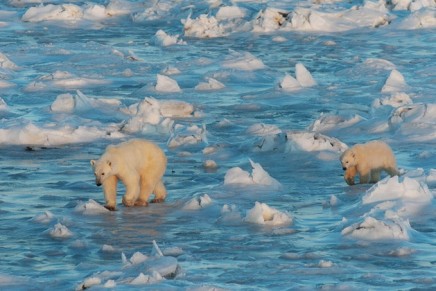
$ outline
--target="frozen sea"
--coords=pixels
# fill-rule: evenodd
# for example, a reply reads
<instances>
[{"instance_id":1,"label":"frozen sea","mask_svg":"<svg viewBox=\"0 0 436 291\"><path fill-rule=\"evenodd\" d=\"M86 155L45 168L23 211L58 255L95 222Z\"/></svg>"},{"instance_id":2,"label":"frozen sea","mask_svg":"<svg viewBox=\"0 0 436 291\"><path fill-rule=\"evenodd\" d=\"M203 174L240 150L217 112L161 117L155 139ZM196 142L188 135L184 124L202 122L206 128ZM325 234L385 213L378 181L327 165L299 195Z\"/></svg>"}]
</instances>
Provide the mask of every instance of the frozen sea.
<instances>
[{"instance_id":1,"label":"frozen sea","mask_svg":"<svg viewBox=\"0 0 436 291\"><path fill-rule=\"evenodd\" d=\"M169 0L151 1L117 0L86 1L76 0L6 0L0 2L0 290L152 289L157 290L428 290L436 288L436 95L436 2L432 0L347 1L335 0L300 1L236 0ZM169 193L165 203L127 209L120 203L125 187L119 186L117 212L105 210L102 189L96 186L89 160L98 158L108 145L134 138L146 138L162 146L169 159L164 180ZM338 158L347 147L378 138L393 148L402 176L385 178L376 184L347 186Z\"/></svg>"}]
</instances>

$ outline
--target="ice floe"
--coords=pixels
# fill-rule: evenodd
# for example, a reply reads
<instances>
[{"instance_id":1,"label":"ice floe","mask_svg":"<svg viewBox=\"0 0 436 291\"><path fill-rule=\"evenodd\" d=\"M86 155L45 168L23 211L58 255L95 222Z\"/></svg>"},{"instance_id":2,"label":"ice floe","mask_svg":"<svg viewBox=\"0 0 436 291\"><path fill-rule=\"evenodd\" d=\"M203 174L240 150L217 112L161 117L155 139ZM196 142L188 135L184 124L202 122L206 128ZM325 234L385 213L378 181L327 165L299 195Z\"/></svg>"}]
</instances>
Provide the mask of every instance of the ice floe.
<instances>
[{"instance_id":1,"label":"ice floe","mask_svg":"<svg viewBox=\"0 0 436 291\"><path fill-rule=\"evenodd\" d=\"M57 223L56 225L48 231L51 237L56 238L69 238L73 236L73 233L64 225L60 223Z\"/></svg>"},{"instance_id":2,"label":"ice floe","mask_svg":"<svg viewBox=\"0 0 436 291\"><path fill-rule=\"evenodd\" d=\"M75 211L80 213L84 215L97 215L106 213L110 213L110 211L100 204L94 200L90 198L88 202L81 202L75 207Z\"/></svg>"},{"instance_id":3,"label":"ice floe","mask_svg":"<svg viewBox=\"0 0 436 291\"><path fill-rule=\"evenodd\" d=\"M196 210L207 207L213 203L213 201L208 194L204 194L193 198L184 204L183 209L186 210Z\"/></svg>"},{"instance_id":4,"label":"ice floe","mask_svg":"<svg viewBox=\"0 0 436 291\"><path fill-rule=\"evenodd\" d=\"M117 287L133 285L133 286L153 284L166 279L172 279L180 273L180 267L176 258L168 255L164 255L155 241L153 242L152 250L149 256L137 251L128 259L123 252L121 255L122 267L118 270L104 271L98 272L84 279L76 288L76 290L83 290L93 286L98 287Z\"/></svg>"},{"instance_id":5,"label":"ice floe","mask_svg":"<svg viewBox=\"0 0 436 291\"><path fill-rule=\"evenodd\" d=\"M224 180L224 185L253 185L268 186L274 189L281 189L281 184L277 180L270 176L268 172L266 172L260 164L256 163L249 159L252 170L251 174L247 171L244 170L239 167L235 167L228 170L225 175Z\"/></svg>"},{"instance_id":6,"label":"ice floe","mask_svg":"<svg viewBox=\"0 0 436 291\"><path fill-rule=\"evenodd\" d=\"M244 221L251 223L265 225L276 226L283 225L287 225L292 223L292 217L288 213L282 212L274 208L269 206L264 203L256 202L253 208L247 211Z\"/></svg>"},{"instance_id":7,"label":"ice floe","mask_svg":"<svg viewBox=\"0 0 436 291\"><path fill-rule=\"evenodd\" d=\"M155 40L158 45L165 47L175 45L186 45L187 43L179 38L179 35L172 35L174 36L168 35L165 31L161 30L158 30L155 35Z\"/></svg>"}]
</instances>

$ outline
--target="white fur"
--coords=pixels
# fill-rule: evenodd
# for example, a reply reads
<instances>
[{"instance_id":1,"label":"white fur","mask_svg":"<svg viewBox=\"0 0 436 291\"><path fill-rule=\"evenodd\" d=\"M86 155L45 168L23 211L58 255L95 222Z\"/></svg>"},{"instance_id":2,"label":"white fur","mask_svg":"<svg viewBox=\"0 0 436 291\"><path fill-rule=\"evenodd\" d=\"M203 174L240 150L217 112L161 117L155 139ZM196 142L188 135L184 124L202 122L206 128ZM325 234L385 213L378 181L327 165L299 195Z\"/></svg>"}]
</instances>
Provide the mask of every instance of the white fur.
<instances>
[{"instance_id":1,"label":"white fur","mask_svg":"<svg viewBox=\"0 0 436 291\"><path fill-rule=\"evenodd\" d=\"M105 152L98 161L91 160L91 164L94 170L97 185L103 185L104 194L106 202L106 207L110 210L115 210L116 204L116 192L118 179L126 186L126 192L123 198L123 204L126 206L140 205L144 206L148 205L148 199L152 192L155 194L155 199L151 202L161 202L165 200L167 193L162 180L167 164L167 159L163 151L156 144L145 140L135 139L116 145L111 145L107 147Z\"/></svg>"},{"instance_id":2,"label":"white fur","mask_svg":"<svg viewBox=\"0 0 436 291\"><path fill-rule=\"evenodd\" d=\"M391 176L398 175L398 172L395 157L390 147L385 143L381 141L372 141L364 144L355 144L352 148L348 149L341 155L340 159L342 166L345 171L344 180L350 185L354 185L354 178L357 173L360 177L360 183L375 183L379 181L382 170L386 172Z\"/></svg>"}]
</instances>

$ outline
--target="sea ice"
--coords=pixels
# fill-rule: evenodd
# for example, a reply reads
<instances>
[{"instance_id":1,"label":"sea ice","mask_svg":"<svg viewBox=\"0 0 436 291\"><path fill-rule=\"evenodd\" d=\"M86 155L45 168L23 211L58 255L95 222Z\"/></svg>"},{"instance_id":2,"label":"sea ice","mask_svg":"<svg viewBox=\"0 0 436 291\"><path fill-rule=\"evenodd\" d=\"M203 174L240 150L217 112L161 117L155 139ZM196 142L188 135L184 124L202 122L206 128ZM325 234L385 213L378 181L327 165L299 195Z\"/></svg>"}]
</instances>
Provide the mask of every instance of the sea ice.
<instances>
[{"instance_id":1,"label":"sea ice","mask_svg":"<svg viewBox=\"0 0 436 291\"><path fill-rule=\"evenodd\" d=\"M196 210L207 207L213 203L213 201L209 196L208 194L204 194L193 198L184 204L183 209L186 210Z\"/></svg>"},{"instance_id":2,"label":"sea ice","mask_svg":"<svg viewBox=\"0 0 436 291\"><path fill-rule=\"evenodd\" d=\"M287 225L292 223L292 217L287 213L281 212L276 209L271 207L264 203L255 202L255 206L251 209L247 211L244 221L251 223L266 225L275 226L283 225Z\"/></svg>"},{"instance_id":3,"label":"sea ice","mask_svg":"<svg viewBox=\"0 0 436 291\"><path fill-rule=\"evenodd\" d=\"M174 93L181 92L181 89L178 84L177 81L167 76L159 74L157 74L157 79L155 87L156 91L168 93Z\"/></svg>"},{"instance_id":4,"label":"sea ice","mask_svg":"<svg viewBox=\"0 0 436 291\"><path fill-rule=\"evenodd\" d=\"M409 230L411 229L410 224L406 221L401 220L393 221L394 220L384 221L378 220L372 217L368 216L364 220L363 222L354 224L343 229L342 231L342 235L352 237L356 239L363 240L373 241L384 240L409 240Z\"/></svg>"},{"instance_id":5,"label":"sea ice","mask_svg":"<svg viewBox=\"0 0 436 291\"><path fill-rule=\"evenodd\" d=\"M84 215L97 215L105 213L109 213L110 211L100 204L94 200L89 198L88 202L79 202L77 206L75 207L75 211L78 212L82 213Z\"/></svg>"},{"instance_id":6,"label":"sea ice","mask_svg":"<svg viewBox=\"0 0 436 291\"><path fill-rule=\"evenodd\" d=\"M249 159L252 169L252 173L245 171L238 167L230 168L226 173L224 179L224 185L257 185L268 186L276 190L281 188L281 184L275 179L270 176L262 167L259 163L256 163Z\"/></svg>"},{"instance_id":7,"label":"sea ice","mask_svg":"<svg viewBox=\"0 0 436 291\"><path fill-rule=\"evenodd\" d=\"M65 225L64 225L60 223L57 223L53 228L49 230L49 233L51 237L56 238L68 238L74 235L73 234Z\"/></svg>"}]
</instances>

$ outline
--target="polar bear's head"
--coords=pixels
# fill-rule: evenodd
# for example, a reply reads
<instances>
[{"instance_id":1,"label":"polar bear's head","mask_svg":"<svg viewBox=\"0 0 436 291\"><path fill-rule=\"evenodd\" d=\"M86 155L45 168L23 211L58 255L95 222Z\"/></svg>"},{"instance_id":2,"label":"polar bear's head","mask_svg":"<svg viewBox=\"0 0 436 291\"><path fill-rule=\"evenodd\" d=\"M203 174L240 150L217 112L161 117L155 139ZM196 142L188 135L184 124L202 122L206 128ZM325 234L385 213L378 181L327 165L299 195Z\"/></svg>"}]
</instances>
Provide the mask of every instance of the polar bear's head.
<instances>
[{"instance_id":1,"label":"polar bear's head","mask_svg":"<svg viewBox=\"0 0 436 291\"><path fill-rule=\"evenodd\" d=\"M341 155L340 159L342 166L342 167L344 171L351 167L355 167L357 164L355 154L352 149L348 149Z\"/></svg>"},{"instance_id":2,"label":"polar bear's head","mask_svg":"<svg viewBox=\"0 0 436 291\"><path fill-rule=\"evenodd\" d=\"M107 160L101 160L95 161L97 160L92 160L90 161L92 168L93 168L97 186L101 186L107 178L111 175L112 169L112 165L111 161Z\"/></svg>"}]
</instances>

